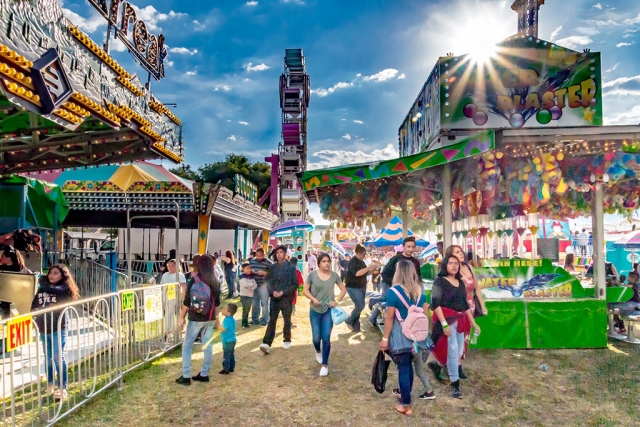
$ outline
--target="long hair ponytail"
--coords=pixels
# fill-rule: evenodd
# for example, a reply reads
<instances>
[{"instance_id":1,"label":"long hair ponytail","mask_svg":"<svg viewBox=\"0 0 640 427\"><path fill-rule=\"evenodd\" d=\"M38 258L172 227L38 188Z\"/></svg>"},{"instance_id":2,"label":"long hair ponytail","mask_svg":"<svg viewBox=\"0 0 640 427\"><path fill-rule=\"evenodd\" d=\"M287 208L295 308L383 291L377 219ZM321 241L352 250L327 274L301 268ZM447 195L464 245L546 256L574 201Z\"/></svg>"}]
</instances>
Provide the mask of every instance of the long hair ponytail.
<instances>
[{"instance_id":1,"label":"long hair ponytail","mask_svg":"<svg viewBox=\"0 0 640 427\"><path fill-rule=\"evenodd\" d=\"M412 262L405 260L399 260L396 266L396 271L393 280L393 285L402 285L408 290L412 299L417 301L420 297L421 290L419 281L415 267Z\"/></svg>"}]
</instances>

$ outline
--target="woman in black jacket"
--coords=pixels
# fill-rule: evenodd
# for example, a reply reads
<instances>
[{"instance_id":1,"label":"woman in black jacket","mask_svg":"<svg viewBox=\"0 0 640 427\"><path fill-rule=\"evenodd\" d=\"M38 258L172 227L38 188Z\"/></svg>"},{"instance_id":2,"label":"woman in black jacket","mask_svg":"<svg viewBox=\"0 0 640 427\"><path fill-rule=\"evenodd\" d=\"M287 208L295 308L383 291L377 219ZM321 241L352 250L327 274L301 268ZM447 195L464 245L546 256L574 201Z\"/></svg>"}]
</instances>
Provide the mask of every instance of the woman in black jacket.
<instances>
[{"instance_id":1,"label":"woman in black jacket","mask_svg":"<svg viewBox=\"0 0 640 427\"><path fill-rule=\"evenodd\" d=\"M47 392L51 393L54 389L54 364L56 370L59 389L54 392L54 399L65 399L67 395L66 389L68 380L67 367L64 352L66 341L66 318L60 320L60 315L65 310L57 310L34 318L45 352L46 368L48 385ZM39 311L53 306L62 305L79 298L79 290L66 265L58 264L51 267L48 274L41 278L38 289L31 306L31 311Z\"/></svg>"}]
</instances>

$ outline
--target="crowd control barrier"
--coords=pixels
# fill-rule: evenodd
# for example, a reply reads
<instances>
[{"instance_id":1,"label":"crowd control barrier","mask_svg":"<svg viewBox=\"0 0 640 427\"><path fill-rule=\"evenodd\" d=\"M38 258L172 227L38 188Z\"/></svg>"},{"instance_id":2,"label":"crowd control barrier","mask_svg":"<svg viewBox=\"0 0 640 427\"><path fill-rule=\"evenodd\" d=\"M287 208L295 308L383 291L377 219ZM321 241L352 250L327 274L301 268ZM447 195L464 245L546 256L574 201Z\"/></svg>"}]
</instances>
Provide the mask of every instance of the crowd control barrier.
<instances>
[{"instance_id":1,"label":"crowd control barrier","mask_svg":"<svg viewBox=\"0 0 640 427\"><path fill-rule=\"evenodd\" d=\"M126 373L147 363L178 346L182 340L182 334L178 327L178 318L180 307L180 288L177 283L134 288L88 298L25 315L17 315L17 311L4 310L0 323L1 336L0 383L2 387L3 426L31 426L52 425L110 387L121 384ZM66 394L62 400L58 398L66 381Z\"/></svg>"}]
</instances>

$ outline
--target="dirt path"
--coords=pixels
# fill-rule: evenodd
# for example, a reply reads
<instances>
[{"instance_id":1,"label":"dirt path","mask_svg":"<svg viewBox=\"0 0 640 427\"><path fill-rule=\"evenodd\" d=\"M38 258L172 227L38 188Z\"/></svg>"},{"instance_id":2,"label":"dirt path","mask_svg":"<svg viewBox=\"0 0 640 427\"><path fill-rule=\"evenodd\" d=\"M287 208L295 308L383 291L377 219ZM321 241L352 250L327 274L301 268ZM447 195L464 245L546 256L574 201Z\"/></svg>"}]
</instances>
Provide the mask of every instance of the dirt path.
<instances>
[{"instance_id":1,"label":"dirt path","mask_svg":"<svg viewBox=\"0 0 640 427\"><path fill-rule=\"evenodd\" d=\"M380 334L367 328L364 333L350 334L344 325L334 327L329 377L321 378L312 345L306 298L299 298L291 349L283 350L281 332L276 337L272 354L265 357L258 349L265 328L239 329L235 373L229 376L217 375L221 367L222 351L220 343L215 344L210 383L179 386L173 382L180 375L181 355L179 350L126 377L123 390L110 390L58 425L125 426L217 425L224 426L373 426L390 424L424 426L509 426L640 425L640 416L636 415L640 399L637 379L640 374L639 351L637 347L616 345L618 349L540 351L496 350L474 351L465 363L470 379L463 382L463 400L449 398L447 385L433 382L437 398L433 401L418 401L417 397L422 391L417 377L414 388L414 416L410 419L393 412L395 399L389 390L397 385L397 370L392 364L385 394L377 394L370 383L371 367L377 351ZM198 370L202 362L201 348L196 346L193 367ZM546 373L537 368L544 363L549 367Z\"/></svg>"}]
</instances>

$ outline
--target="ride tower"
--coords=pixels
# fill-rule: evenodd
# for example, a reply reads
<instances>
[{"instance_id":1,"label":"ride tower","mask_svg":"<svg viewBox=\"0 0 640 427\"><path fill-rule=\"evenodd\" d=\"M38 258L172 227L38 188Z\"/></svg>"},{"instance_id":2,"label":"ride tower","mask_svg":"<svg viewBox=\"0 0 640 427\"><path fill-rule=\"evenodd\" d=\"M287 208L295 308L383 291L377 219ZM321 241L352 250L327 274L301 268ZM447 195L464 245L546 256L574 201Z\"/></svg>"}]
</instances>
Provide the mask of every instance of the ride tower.
<instances>
[{"instance_id":1,"label":"ride tower","mask_svg":"<svg viewBox=\"0 0 640 427\"><path fill-rule=\"evenodd\" d=\"M306 73L305 62L302 49L285 49L284 64L284 72L280 77L280 105L282 112L282 140L279 144L278 156L271 156L265 160L272 162L272 174L277 174L278 180L277 188L272 185L271 192L271 206L272 212L280 216L281 222L293 219L305 219L307 215L307 209L303 191L298 182L296 174L305 171L307 160L307 112L310 96L310 79ZM278 212L273 211L278 208Z\"/></svg>"}]
</instances>

